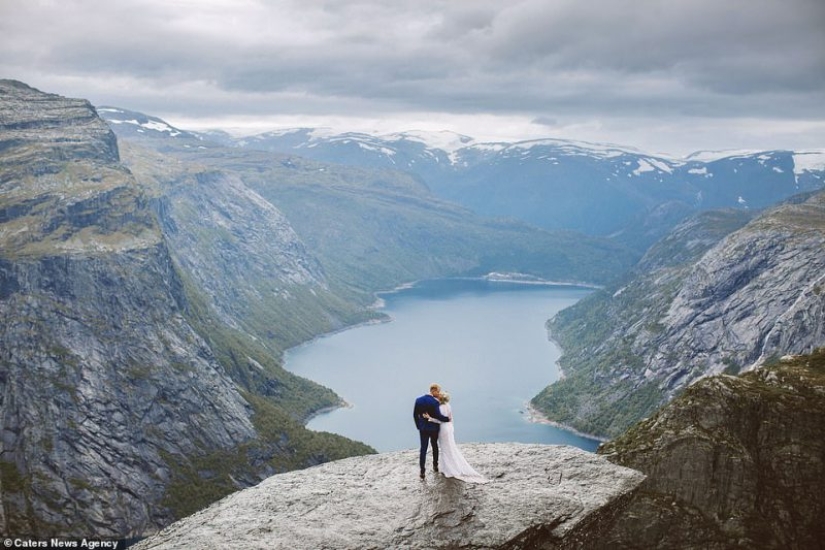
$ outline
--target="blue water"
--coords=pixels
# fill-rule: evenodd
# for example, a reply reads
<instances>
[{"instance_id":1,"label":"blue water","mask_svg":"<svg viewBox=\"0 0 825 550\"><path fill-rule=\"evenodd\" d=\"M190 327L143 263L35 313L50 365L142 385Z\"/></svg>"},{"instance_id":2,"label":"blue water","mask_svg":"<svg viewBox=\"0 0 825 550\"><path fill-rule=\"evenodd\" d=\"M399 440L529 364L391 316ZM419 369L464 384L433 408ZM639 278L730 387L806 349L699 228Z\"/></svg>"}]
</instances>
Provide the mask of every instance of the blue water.
<instances>
[{"instance_id":1,"label":"blue water","mask_svg":"<svg viewBox=\"0 0 825 550\"><path fill-rule=\"evenodd\" d=\"M526 414L526 403L559 376L555 363L561 352L548 338L544 323L555 313L583 298L591 290L573 287L509 283L467 279L446 279L420 282L414 287L384 294L382 311L392 317L392 322L364 325L315 340L286 353L286 369L331 388L352 406L316 416L307 426L312 430L333 432L367 443L380 452L416 448L419 442L412 416L413 399L427 392L431 382L437 382L450 393L457 442L513 442L573 445L594 452L599 442L546 424L530 422Z\"/></svg>"}]
</instances>

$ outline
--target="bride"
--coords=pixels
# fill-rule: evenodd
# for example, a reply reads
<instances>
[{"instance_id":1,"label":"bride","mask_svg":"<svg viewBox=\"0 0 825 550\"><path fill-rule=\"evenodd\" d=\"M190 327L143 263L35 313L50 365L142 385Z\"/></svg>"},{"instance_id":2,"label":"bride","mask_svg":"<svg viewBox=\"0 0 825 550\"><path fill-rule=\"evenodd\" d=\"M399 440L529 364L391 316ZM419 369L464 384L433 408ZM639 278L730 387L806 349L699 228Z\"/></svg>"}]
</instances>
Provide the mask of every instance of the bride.
<instances>
[{"instance_id":1,"label":"bride","mask_svg":"<svg viewBox=\"0 0 825 550\"><path fill-rule=\"evenodd\" d=\"M441 424L438 437L438 442L441 458L441 466L440 471L447 477L452 477L466 482L477 483L485 483L489 481L470 466L460 451L454 439L454 427L453 416L450 404L450 397L448 393L442 391L436 396L441 404L439 408L442 415L450 418L450 422L441 422L430 417L429 421Z\"/></svg>"}]
</instances>

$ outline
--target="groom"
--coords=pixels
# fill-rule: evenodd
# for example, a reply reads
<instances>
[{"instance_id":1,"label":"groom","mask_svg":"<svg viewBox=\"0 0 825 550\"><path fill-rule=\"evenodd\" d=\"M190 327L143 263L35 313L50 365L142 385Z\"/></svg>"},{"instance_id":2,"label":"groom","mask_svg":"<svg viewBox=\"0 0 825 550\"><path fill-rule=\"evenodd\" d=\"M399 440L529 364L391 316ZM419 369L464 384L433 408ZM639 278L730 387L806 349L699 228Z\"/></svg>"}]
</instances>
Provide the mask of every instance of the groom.
<instances>
[{"instance_id":1,"label":"groom","mask_svg":"<svg viewBox=\"0 0 825 550\"><path fill-rule=\"evenodd\" d=\"M439 408L440 404L437 397L440 393L440 386L436 384L431 384L429 393L416 399L413 412L414 420L420 435L420 478L425 480L425 467L428 445L432 443L434 472L438 472L438 466L439 452L437 443L440 425L435 422L429 422L428 416L444 422L449 422L449 418L441 414Z\"/></svg>"}]
</instances>

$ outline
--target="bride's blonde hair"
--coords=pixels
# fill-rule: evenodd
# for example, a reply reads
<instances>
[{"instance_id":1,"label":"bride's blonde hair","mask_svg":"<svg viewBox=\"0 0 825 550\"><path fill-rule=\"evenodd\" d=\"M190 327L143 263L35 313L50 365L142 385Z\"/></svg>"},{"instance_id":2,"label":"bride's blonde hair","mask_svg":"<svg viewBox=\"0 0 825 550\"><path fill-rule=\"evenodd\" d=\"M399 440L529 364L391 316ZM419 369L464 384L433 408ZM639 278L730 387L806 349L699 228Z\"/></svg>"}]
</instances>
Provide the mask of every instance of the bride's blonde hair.
<instances>
[{"instance_id":1,"label":"bride's blonde hair","mask_svg":"<svg viewBox=\"0 0 825 550\"><path fill-rule=\"evenodd\" d=\"M449 393L445 392L440 392L438 397L439 401L441 404L445 404L449 402L450 401L450 397Z\"/></svg>"}]
</instances>

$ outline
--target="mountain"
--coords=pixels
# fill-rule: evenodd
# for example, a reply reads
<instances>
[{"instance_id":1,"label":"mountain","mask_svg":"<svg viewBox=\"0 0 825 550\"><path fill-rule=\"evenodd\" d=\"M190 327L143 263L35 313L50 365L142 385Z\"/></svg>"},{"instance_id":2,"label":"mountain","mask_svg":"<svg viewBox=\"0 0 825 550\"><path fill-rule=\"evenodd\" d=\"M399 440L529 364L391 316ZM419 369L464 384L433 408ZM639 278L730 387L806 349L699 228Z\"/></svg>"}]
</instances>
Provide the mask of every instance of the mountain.
<instances>
[{"instance_id":1,"label":"mountain","mask_svg":"<svg viewBox=\"0 0 825 550\"><path fill-rule=\"evenodd\" d=\"M277 359L285 349L304 342L322 333L331 332L375 317L363 307L372 301L372 296L354 294L330 279L314 252L310 250L281 210L245 184L235 172L216 169L197 162L186 163L138 145L126 137L120 142L124 162L144 187L152 190L152 205L176 263L189 282L208 297L206 305L211 315L239 333L248 335Z\"/></svg>"},{"instance_id":2,"label":"mountain","mask_svg":"<svg viewBox=\"0 0 825 550\"><path fill-rule=\"evenodd\" d=\"M642 252L688 214L715 208L761 209L798 193L821 189L825 181L825 151L741 151L699 152L682 159L649 154L627 147L551 139L545 139L507 143L483 143L466 136L445 132L408 132L376 136L362 133L335 133L326 129L298 128L244 137L216 136L224 145L296 155L317 160L355 166L401 170L415 175L440 197L463 205L483 215L515 218L545 229L566 229L594 235L611 235L615 239ZM685 215L664 219L656 212L663 204L679 203ZM641 224L653 225L658 219L656 230L643 235L634 230Z\"/></svg>"},{"instance_id":3,"label":"mountain","mask_svg":"<svg viewBox=\"0 0 825 550\"><path fill-rule=\"evenodd\" d=\"M210 287L197 286L197 279L174 246L183 246L168 238L169 217L160 222L156 212L165 208L158 188L139 183L121 161L116 137L87 101L46 94L15 81L0 80L0 304L0 423L0 532L13 535L122 538L148 534L230 492L257 483L269 474L372 451L367 447L333 435L308 432L300 421L316 410L341 402L331 391L283 372L270 353L218 315L221 305L210 306ZM275 245L266 252L282 279L323 288L323 279L286 224L265 204L258 205L268 218L257 230ZM253 195L237 193L236 203L260 201Z\"/></svg>"},{"instance_id":4,"label":"mountain","mask_svg":"<svg viewBox=\"0 0 825 550\"><path fill-rule=\"evenodd\" d=\"M533 404L552 418L590 433L614 437L704 376L725 372L738 374L771 358L810 351L825 343L825 195L821 192L768 210L752 218L741 211L707 212L688 220L654 246L628 276L559 313L547 326L564 350L560 361L565 377L533 399Z\"/></svg>"},{"instance_id":5,"label":"mountain","mask_svg":"<svg viewBox=\"0 0 825 550\"><path fill-rule=\"evenodd\" d=\"M102 117L111 125L117 125L119 132L126 136L137 139L141 138L154 139L160 136L174 138L178 141L191 141L196 142L204 140L199 134L179 129L158 118L134 111L111 107L101 106L96 109L97 114Z\"/></svg>"},{"instance_id":6,"label":"mountain","mask_svg":"<svg viewBox=\"0 0 825 550\"><path fill-rule=\"evenodd\" d=\"M283 370L280 352L319 334L372 319L373 292L421 278L500 272L607 286L554 320L550 331L563 346L565 378L534 402L547 413L582 430L616 435L697 380L721 371L738 372L775 355L808 351L822 342L823 193L812 193L761 213L755 207L819 184L816 154L803 157L810 170L800 171L796 154L687 159L681 169L704 181L711 167L730 181L746 170L754 193L732 199L735 186L665 186L666 160L622 150L553 142L478 146L464 137L442 134L435 149L421 132L397 138L421 171L339 163L241 146L225 135L184 132L156 118L105 107L106 125L88 102L40 92L18 82L0 81L0 401L0 529L5 534L122 537L146 535L266 476L373 451L364 445L302 427L306 417L342 402L333 392ZM504 180L504 166L532 166L512 189L529 190L548 173L538 168L552 159L533 156L545 146L582 162L586 173L616 170L576 190L560 203L543 206L542 220L591 204L576 221L593 234L537 227L519 219L491 218L445 199L432 174L453 174L440 183L480 200ZM643 243L690 214L695 214L656 245L628 275ZM387 159L386 150L365 148L354 134L339 146ZM622 207L611 222L600 215L604 196ZM705 204L731 205L725 212L701 211ZM529 536L551 537L554 521ZM593 525L611 521L618 509L610 508ZM527 202L543 204L540 192Z\"/></svg>"},{"instance_id":7,"label":"mountain","mask_svg":"<svg viewBox=\"0 0 825 550\"><path fill-rule=\"evenodd\" d=\"M516 220L490 219L435 196L418 177L398 170L350 166L251 149L224 146L206 139L195 142L166 132L140 133L137 139L122 121L111 124L125 144L126 162L140 179L157 180L151 173L159 163L140 160L141 150L168 155L183 165L234 175L240 182L281 211L319 263L337 294L356 293L350 299L371 301L374 291L386 290L418 279L451 276L482 276L495 271L569 282L604 283L633 264L634 252L607 239L562 231L547 231ZM112 107L102 111L107 118L114 116ZM117 120L135 118L133 114Z\"/></svg>"}]
</instances>

